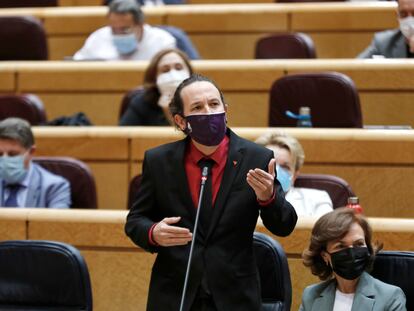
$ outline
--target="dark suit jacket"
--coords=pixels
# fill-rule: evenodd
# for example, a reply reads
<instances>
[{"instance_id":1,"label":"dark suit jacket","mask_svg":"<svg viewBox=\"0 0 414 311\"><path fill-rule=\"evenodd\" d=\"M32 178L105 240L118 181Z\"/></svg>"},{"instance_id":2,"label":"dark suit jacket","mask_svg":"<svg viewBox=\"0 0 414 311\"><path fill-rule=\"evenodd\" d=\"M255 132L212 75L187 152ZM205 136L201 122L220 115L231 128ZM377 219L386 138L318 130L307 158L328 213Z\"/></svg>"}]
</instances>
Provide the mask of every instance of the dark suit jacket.
<instances>
[{"instance_id":1,"label":"dark suit jacket","mask_svg":"<svg viewBox=\"0 0 414 311\"><path fill-rule=\"evenodd\" d=\"M239 137L229 130L230 143L228 157L220 189L216 199L210 228L207 233L198 230L186 299L185 310L189 310L203 275L207 274L209 286L218 310L227 311L231 310L246 311L260 310L260 288L252 244L253 234L259 213L265 226L276 235L285 236L291 233L296 223L297 217L293 207L285 199L280 186L275 178L276 200L270 205L262 208L258 203L254 192L246 182L246 175L249 169L260 168L267 171L267 166L273 155L271 151ZM175 311L179 308L190 245L173 247L154 247L149 242L148 233L152 225L165 217L182 216L178 226L189 228L192 232L197 208L193 204L188 186L184 164L184 155L189 138L147 151L144 159L142 181L137 198L127 218L126 233L136 244L147 250L158 253L152 272L147 309L153 311Z\"/></svg>"},{"instance_id":2,"label":"dark suit jacket","mask_svg":"<svg viewBox=\"0 0 414 311\"><path fill-rule=\"evenodd\" d=\"M363 52L358 55L358 58L371 58L375 55L381 55L387 58L405 58L409 57L408 52L406 40L402 33L401 33L399 29L392 30L388 30L376 33L375 34L370 46L366 48Z\"/></svg>"}]
</instances>

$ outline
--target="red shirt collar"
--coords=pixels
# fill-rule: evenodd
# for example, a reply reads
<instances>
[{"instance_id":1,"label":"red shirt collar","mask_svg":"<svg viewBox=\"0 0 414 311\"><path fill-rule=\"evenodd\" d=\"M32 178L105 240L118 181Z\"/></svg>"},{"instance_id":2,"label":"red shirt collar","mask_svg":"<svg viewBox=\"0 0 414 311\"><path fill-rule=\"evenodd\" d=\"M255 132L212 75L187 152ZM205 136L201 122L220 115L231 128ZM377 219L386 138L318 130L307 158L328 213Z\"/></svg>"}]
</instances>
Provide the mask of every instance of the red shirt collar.
<instances>
[{"instance_id":1,"label":"red shirt collar","mask_svg":"<svg viewBox=\"0 0 414 311\"><path fill-rule=\"evenodd\" d=\"M225 157L227 155L229 142L229 137L226 135L218 146L218 147L212 154L208 156L204 155L201 151L197 149L192 140L190 140L188 156L190 161L196 164L203 158L208 158L213 160L216 164L221 162L221 159Z\"/></svg>"}]
</instances>

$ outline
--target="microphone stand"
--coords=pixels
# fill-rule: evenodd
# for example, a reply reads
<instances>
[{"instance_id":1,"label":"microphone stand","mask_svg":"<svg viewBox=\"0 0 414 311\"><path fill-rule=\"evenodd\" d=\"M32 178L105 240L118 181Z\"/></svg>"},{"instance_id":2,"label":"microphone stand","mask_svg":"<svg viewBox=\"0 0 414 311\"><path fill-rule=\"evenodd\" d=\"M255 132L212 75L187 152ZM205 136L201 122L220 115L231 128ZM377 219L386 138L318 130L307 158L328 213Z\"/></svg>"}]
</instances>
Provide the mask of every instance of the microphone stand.
<instances>
[{"instance_id":1,"label":"microphone stand","mask_svg":"<svg viewBox=\"0 0 414 311\"><path fill-rule=\"evenodd\" d=\"M203 197L205 183L208 177L208 166L204 167L202 171L201 184L199 196L198 206L196 214L195 222L193 231L193 235L191 243L189 256L187 264L183 290L181 300L180 307L179 311L183 311L185 297L187 288L191 265L194 248L194 243L195 245L197 231L200 212L201 206L201 204Z\"/></svg>"}]
</instances>

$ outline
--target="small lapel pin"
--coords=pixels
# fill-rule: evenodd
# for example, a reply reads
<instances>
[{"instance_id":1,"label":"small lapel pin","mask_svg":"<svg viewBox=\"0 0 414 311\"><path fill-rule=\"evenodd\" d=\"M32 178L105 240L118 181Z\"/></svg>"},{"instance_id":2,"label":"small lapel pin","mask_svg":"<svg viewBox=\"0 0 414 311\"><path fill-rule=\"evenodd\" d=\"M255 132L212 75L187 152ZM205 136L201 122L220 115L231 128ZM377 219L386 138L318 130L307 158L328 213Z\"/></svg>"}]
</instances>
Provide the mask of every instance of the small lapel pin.
<instances>
[{"instance_id":1,"label":"small lapel pin","mask_svg":"<svg viewBox=\"0 0 414 311\"><path fill-rule=\"evenodd\" d=\"M235 167L237 165L237 161L233 161L233 166Z\"/></svg>"}]
</instances>

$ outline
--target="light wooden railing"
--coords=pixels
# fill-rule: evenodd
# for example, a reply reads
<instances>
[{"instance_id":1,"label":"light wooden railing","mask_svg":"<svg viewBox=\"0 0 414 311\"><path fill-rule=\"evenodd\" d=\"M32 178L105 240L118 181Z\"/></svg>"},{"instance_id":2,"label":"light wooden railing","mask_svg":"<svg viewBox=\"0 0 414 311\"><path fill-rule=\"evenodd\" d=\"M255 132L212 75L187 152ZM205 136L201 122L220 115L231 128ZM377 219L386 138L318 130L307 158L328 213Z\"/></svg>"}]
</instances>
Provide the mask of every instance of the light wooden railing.
<instances>
[{"instance_id":1,"label":"light wooden railing","mask_svg":"<svg viewBox=\"0 0 414 311\"><path fill-rule=\"evenodd\" d=\"M115 311L144 310L145 306L151 269L155 256L145 252L131 243L124 233L124 225L127 212L123 211L26 209L0 209L0 241L13 239L54 240L69 243L80 249L82 254L85 258L89 269L92 283L94 310L99 311ZM275 237L263 227L259 221L256 230L270 235L281 243L287 254L291 275L293 291L293 299L292 310L297 310L300 303L302 291L307 285L318 282L317 278L311 275L310 271L302 265L300 257L302 252L309 244L310 232L316 219L310 218L300 218L294 232L287 238ZM373 229L373 241L378 240L384 243L384 249L391 250L403 250L414 251L412 240L414 239L414 219L378 218L370 218L369 221Z\"/></svg>"}]
</instances>

